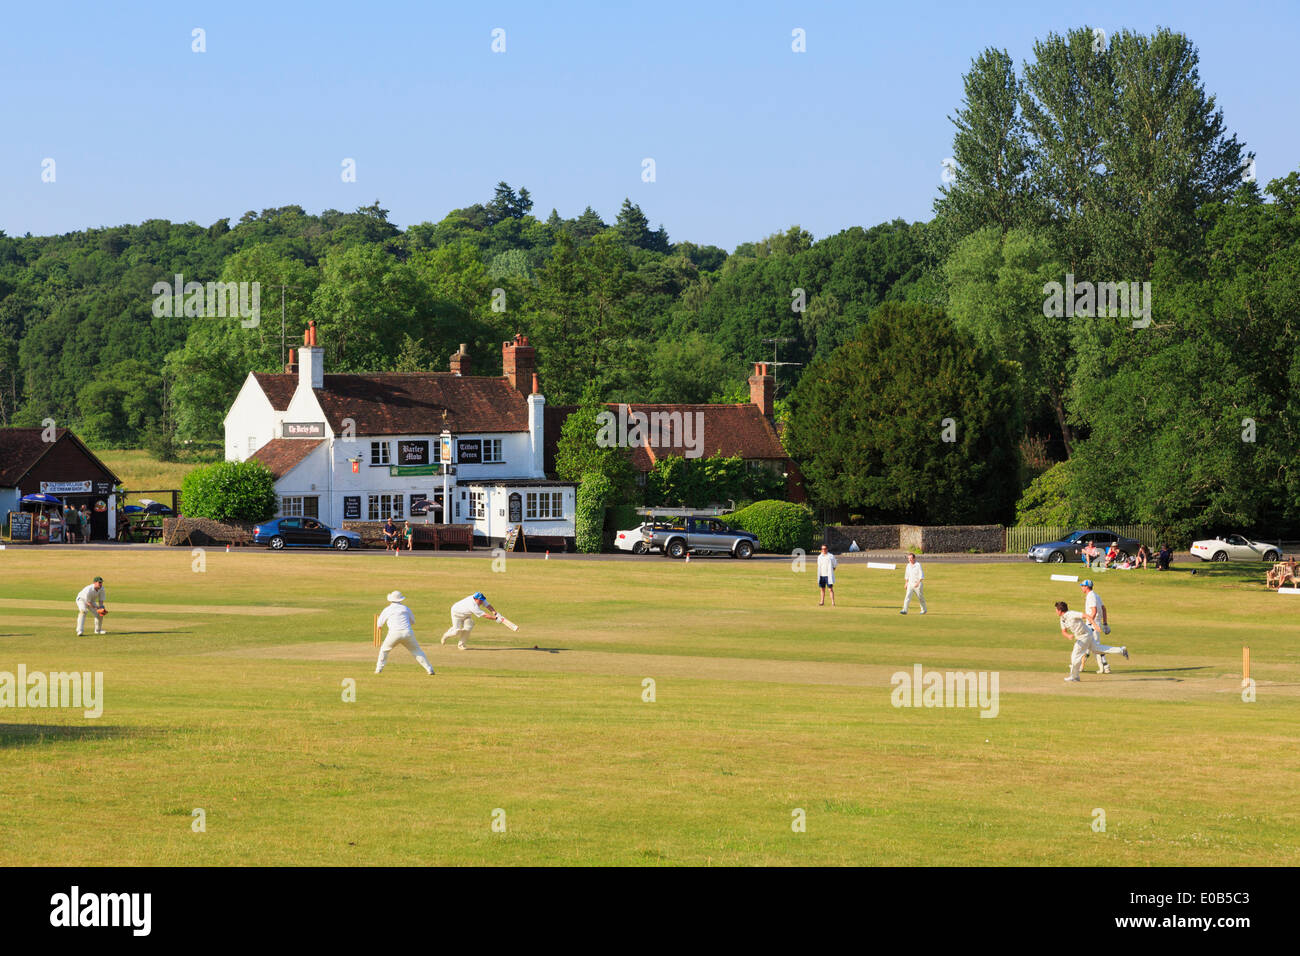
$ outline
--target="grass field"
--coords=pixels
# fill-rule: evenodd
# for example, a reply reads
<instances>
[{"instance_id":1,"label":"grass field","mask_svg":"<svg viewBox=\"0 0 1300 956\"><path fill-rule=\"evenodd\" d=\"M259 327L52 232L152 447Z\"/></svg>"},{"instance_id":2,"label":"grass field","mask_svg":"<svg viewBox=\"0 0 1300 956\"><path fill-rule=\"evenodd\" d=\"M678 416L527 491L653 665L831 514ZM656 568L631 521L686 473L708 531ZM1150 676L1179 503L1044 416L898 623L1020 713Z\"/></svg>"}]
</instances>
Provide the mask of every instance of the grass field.
<instances>
[{"instance_id":1,"label":"grass field","mask_svg":"<svg viewBox=\"0 0 1300 956\"><path fill-rule=\"evenodd\" d=\"M343 864L953 864L1294 865L1300 862L1300 599L1264 593L1258 567L1212 567L1204 573L1109 572L1098 583L1115 625L1111 640L1131 646L1133 661L1113 660L1113 674L1064 684L1070 644L1059 635L1052 600L1081 605L1076 585L1052 583L1045 565L927 563L928 616L897 614L902 575L841 562L839 608L816 608L815 577L777 561L511 561L495 574L490 556L393 559L383 554L206 553L201 572L189 550L104 552L10 548L0 553L0 671L103 671L103 716L88 720L79 709L0 709L0 864L132 865ZM917 664L926 669L992 671L1000 678L997 717L969 708L894 708L890 677ZM401 646L376 678L370 624L391 588L404 590L437 675L428 678ZM480 587L521 631L480 621L466 653L438 645L450 603ZM75 638L72 597L95 572L107 578L109 636ZM1258 700L1242 701L1241 646L1250 644ZM1094 809L1105 811L1105 832L1093 831ZM806 833L792 829L795 810L806 814ZM645 678L654 679L655 701L643 701Z\"/></svg>"},{"instance_id":2,"label":"grass field","mask_svg":"<svg viewBox=\"0 0 1300 956\"><path fill-rule=\"evenodd\" d=\"M95 451L96 456L118 477L129 491L144 490L180 489L183 477L200 464L192 462L162 462L153 457L148 451L141 449L106 449Z\"/></svg>"}]
</instances>

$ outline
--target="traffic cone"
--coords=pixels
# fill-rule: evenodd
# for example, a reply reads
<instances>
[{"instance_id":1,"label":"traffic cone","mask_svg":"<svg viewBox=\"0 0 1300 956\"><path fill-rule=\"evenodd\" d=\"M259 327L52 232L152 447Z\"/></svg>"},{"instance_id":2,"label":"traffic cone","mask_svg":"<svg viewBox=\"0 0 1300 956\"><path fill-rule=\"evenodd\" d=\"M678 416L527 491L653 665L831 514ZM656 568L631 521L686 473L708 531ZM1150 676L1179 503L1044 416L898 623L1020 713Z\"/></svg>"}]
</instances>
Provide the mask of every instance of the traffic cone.
<instances>
[{"instance_id":1,"label":"traffic cone","mask_svg":"<svg viewBox=\"0 0 1300 956\"><path fill-rule=\"evenodd\" d=\"M231 548L231 547L229 543L227 543L226 548L226 552L230 554Z\"/></svg>"},{"instance_id":2,"label":"traffic cone","mask_svg":"<svg viewBox=\"0 0 1300 956\"><path fill-rule=\"evenodd\" d=\"M545 552L545 556L544 560L549 560L549 549Z\"/></svg>"},{"instance_id":3,"label":"traffic cone","mask_svg":"<svg viewBox=\"0 0 1300 956\"><path fill-rule=\"evenodd\" d=\"M685 562L689 564L690 557L690 553L688 550L685 557Z\"/></svg>"}]
</instances>

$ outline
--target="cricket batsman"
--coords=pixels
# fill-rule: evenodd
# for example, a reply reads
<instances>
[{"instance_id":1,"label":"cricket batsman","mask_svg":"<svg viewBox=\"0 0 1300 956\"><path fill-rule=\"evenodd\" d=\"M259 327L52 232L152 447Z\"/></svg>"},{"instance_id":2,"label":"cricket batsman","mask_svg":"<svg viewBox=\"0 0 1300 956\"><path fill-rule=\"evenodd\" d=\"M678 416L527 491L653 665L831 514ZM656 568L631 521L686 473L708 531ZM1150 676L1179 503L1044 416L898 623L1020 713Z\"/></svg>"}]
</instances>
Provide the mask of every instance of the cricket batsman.
<instances>
[{"instance_id":1,"label":"cricket batsman","mask_svg":"<svg viewBox=\"0 0 1300 956\"><path fill-rule=\"evenodd\" d=\"M1092 580L1085 580L1081 585L1085 601L1084 614L1094 634L1110 634L1108 615L1104 604L1095 590ZM1110 674L1110 667L1105 654L1100 654L1098 661L1098 674Z\"/></svg>"},{"instance_id":2,"label":"cricket batsman","mask_svg":"<svg viewBox=\"0 0 1300 956\"><path fill-rule=\"evenodd\" d=\"M475 617L486 617L490 620L498 619L495 610L486 600L485 596L481 591L475 593L453 604L451 608L451 627L442 635L441 642L444 646L449 638L456 637L459 650L467 650L465 639L473 628Z\"/></svg>"},{"instance_id":3,"label":"cricket batsman","mask_svg":"<svg viewBox=\"0 0 1300 956\"><path fill-rule=\"evenodd\" d=\"M105 605L106 593L103 586L103 577L96 576L93 581L79 592L76 598L78 613L76 625L76 636L83 636L84 622L87 613L91 614L94 620L94 634L106 634L107 630L102 627L102 618L107 612Z\"/></svg>"},{"instance_id":4,"label":"cricket batsman","mask_svg":"<svg viewBox=\"0 0 1300 956\"><path fill-rule=\"evenodd\" d=\"M1102 645L1097 641L1096 635L1089 625L1086 616L1080 611L1070 611L1066 602L1055 602L1055 608L1058 615L1062 634L1075 642L1072 653L1070 675L1063 679L1068 682L1079 682L1082 665L1088 652L1092 651L1101 654L1119 651L1127 661L1129 654L1127 647L1113 647Z\"/></svg>"},{"instance_id":5,"label":"cricket batsman","mask_svg":"<svg viewBox=\"0 0 1300 956\"><path fill-rule=\"evenodd\" d=\"M400 591L392 591L386 597L390 603L378 617L378 626L388 625L388 634L380 649L374 674L379 675L384 668L389 653L398 644L404 644L430 677L434 675L434 670L413 633L414 618L411 611L404 603L406 599Z\"/></svg>"}]
</instances>

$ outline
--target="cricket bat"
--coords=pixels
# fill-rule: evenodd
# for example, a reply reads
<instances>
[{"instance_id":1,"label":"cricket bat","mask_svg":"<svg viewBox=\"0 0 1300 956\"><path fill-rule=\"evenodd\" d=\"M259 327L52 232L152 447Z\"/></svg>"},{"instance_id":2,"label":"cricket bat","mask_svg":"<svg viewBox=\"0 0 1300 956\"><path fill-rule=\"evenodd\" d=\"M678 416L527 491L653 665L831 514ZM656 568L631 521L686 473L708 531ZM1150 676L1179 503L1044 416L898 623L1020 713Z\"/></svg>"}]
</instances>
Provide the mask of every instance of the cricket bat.
<instances>
[{"instance_id":1,"label":"cricket bat","mask_svg":"<svg viewBox=\"0 0 1300 956\"><path fill-rule=\"evenodd\" d=\"M513 631L519 631L519 626L506 618L498 612L497 619L505 626Z\"/></svg>"}]
</instances>

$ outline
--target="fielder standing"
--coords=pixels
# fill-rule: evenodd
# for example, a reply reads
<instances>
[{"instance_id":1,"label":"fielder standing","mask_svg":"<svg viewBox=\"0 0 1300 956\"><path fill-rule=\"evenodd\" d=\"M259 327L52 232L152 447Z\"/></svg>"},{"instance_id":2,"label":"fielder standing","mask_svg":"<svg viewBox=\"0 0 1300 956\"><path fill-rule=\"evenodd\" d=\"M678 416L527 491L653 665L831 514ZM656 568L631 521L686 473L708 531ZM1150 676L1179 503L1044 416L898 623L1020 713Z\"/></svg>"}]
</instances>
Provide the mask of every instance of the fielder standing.
<instances>
[{"instance_id":1,"label":"fielder standing","mask_svg":"<svg viewBox=\"0 0 1300 956\"><path fill-rule=\"evenodd\" d=\"M384 668L389 653L398 644L404 644L430 677L434 675L434 671L413 632L414 619L411 610L403 603L406 599L400 591L394 591L387 594L388 605L378 618L378 626L388 625L388 634L380 649L376 665L375 675L380 674Z\"/></svg>"},{"instance_id":2,"label":"fielder standing","mask_svg":"<svg viewBox=\"0 0 1300 956\"><path fill-rule=\"evenodd\" d=\"M1112 647L1099 644L1083 612L1069 610L1066 602L1055 602L1055 608L1059 619L1062 634L1075 642L1072 652L1070 675L1063 679L1067 682L1079 682L1083 661L1090 650L1100 654L1118 651L1128 660L1129 656L1128 647Z\"/></svg>"},{"instance_id":3,"label":"fielder standing","mask_svg":"<svg viewBox=\"0 0 1300 956\"><path fill-rule=\"evenodd\" d=\"M835 607L834 580L834 573L838 563L837 558L829 552L827 545L823 543L817 561L818 580L821 596L818 606L824 606L827 590L829 588L832 606Z\"/></svg>"},{"instance_id":4,"label":"fielder standing","mask_svg":"<svg viewBox=\"0 0 1300 956\"><path fill-rule=\"evenodd\" d=\"M475 617L485 617L494 621L497 617L495 610L487 603L483 592L475 593L453 604L451 608L451 626L440 639L444 645L450 637L456 637L459 650L467 650L465 639L473 628Z\"/></svg>"},{"instance_id":5,"label":"fielder standing","mask_svg":"<svg viewBox=\"0 0 1300 956\"><path fill-rule=\"evenodd\" d=\"M1091 580L1085 580L1081 586L1084 595L1085 605L1084 614L1088 621L1090 627L1095 633L1108 635L1110 631L1105 605L1095 591ZM1110 674L1110 667L1105 654L1099 654L1098 669L1099 674Z\"/></svg>"},{"instance_id":6,"label":"fielder standing","mask_svg":"<svg viewBox=\"0 0 1300 956\"><path fill-rule=\"evenodd\" d=\"M76 627L76 636L83 636L84 622L87 613L91 614L94 620L94 634L107 634L106 630L102 626L102 614L106 612L105 601L106 593L103 586L103 577L96 576L93 581L79 592L76 598L78 613Z\"/></svg>"},{"instance_id":7,"label":"fielder standing","mask_svg":"<svg viewBox=\"0 0 1300 956\"><path fill-rule=\"evenodd\" d=\"M926 611L926 605L923 593L923 587L924 573L921 565L916 559L915 553L909 553L908 562L905 568L905 577L906 589L904 603L900 613L906 616L914 593L920 604L920 614L924 615Z\"/></svg>"}]
</instances>

